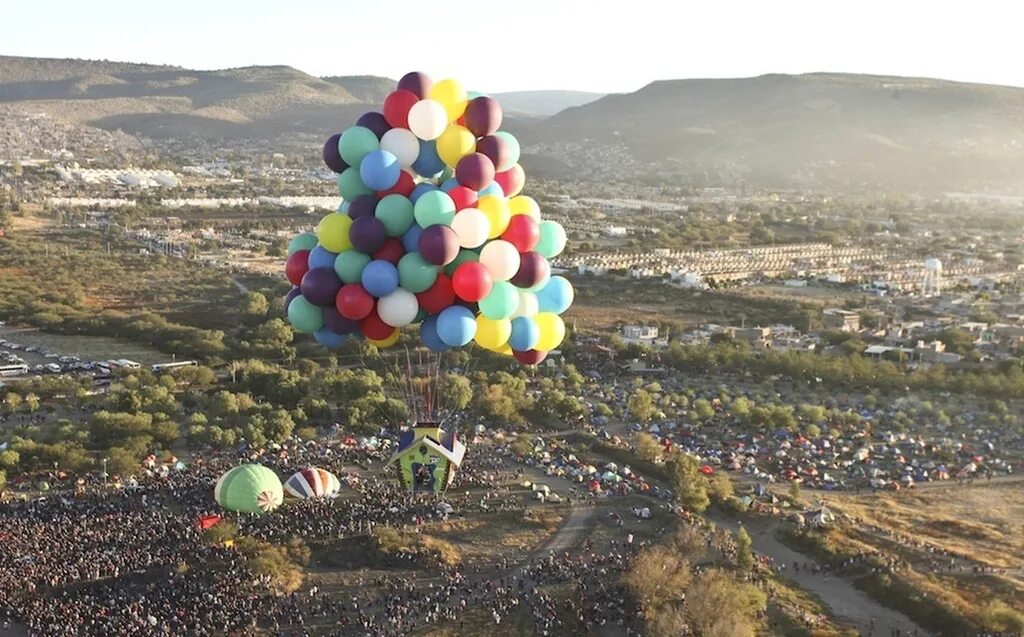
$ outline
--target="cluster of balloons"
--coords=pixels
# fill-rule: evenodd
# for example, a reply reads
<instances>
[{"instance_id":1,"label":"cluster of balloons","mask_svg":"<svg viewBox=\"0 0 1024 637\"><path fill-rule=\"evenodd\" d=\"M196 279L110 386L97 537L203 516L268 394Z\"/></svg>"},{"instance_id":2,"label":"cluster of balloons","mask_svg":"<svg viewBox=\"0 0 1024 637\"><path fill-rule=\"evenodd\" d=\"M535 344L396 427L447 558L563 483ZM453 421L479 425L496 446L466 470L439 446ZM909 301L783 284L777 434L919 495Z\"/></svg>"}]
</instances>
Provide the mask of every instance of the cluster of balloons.
<instances>
[{"instance_id":1,"label":"cluster of balloons","mask_svg":"<svg viewBox=\"0 0 1024 637\"><path fill-rule=\"evenodd\" d=\"M561 315L573 303L574 289L565 278L551 275L550 260L563 251L567 234L559 223L542 219L537 202L522 193L525 180L518 141L500 129L503 113L496 99L467 91L453 79L434 81L415 71L404 76L385 101L381 112L365 112L354 126L327 139L323 149L324 162L338 175L338 186L343 202L338 211L322 218L315 232L298 235L289 246L285 274L293 286L286 299L287 316L297 332L310 333L325 347L339 347L350 335L361 335L380 348L395 344L403 327L417 323L423 344L434 352L475 343L487 349L511 355L524 364L536 364L561 343L566 333Z\"/></svg>"}]
</instances>

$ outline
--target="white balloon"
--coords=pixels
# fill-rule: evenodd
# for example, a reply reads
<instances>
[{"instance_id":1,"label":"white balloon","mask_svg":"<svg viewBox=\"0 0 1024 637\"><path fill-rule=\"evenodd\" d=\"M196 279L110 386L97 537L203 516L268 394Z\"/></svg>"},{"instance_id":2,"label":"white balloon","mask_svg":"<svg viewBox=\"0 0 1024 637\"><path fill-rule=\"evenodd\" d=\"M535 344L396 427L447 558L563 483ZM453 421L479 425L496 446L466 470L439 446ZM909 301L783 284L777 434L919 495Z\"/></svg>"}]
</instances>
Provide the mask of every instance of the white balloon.
<instances>
[{"instance_id":1,"label":"white balloon","mask_svg":"<svg viewBox=\"0 0 1024 637\"><path fill-rule=\"evenodd\" d=\"M448 124L447 112L442 104L434 100L425 99L415 103L410 110L408 116L409 129L420 139L428 141L437 139L444 131Z\"/></svg>"},{"instance_id":2,"label":"white balloon","mask_svg":"<svg viewBox=\"0 0 1024 637\"><path fill-rule=\"evenodd\" d=\"M418 157L420 148L418 139L411 131L401 128L392 128L383 135L380 141L380 148L395 155L402 167L411 167Z\"/></svg>"},{"instance_id":3,"label":"white balloon","mask_svg":"<svg viewBox=\"0 0 1024 637\"><path fill-rule=\"evenodd\" d=\"M490 223L486 215L476 208L467 208L457 212L450 226L458 237L459 243L462 248L474 249L480 246L487 240L490 233Z\"/></svg>"},{"instance_id":4,"label":"white balloon","mask_svg":"<svg viewBox=\"0 0 1024 637\"><path fill-rule=\"evenodd\" d=\"M498 239L487 243L480 252L480 263L486 267L495 281L507 281L516 274L520 266L520 254L514 245L506 241Z\"/></svg>"},{"instance_id":5,"label":"white balloon","mask_svg":"<svg viewBox=\"0 0 1024 637\"><path fill-rule=\"evenodd\" d=\"M519 298L519 303L515 312L513 313L512 318L525 317L534 317L539 311L539 306L537 297L535 293L523 290L518 290Z\"/></svg>"},{"instance_id":6,"label":"white balloon","mask_svg":"<svg viewBox=\"0 0 1024 637\"><path fill-rule=\"evenodd\" d=\"M415 295L399 287L390 294L379 299L377 307L378 315L383 322L394 327L400 327L411 324L419 310L418 301Z\"/></svg>"}]
</instances>

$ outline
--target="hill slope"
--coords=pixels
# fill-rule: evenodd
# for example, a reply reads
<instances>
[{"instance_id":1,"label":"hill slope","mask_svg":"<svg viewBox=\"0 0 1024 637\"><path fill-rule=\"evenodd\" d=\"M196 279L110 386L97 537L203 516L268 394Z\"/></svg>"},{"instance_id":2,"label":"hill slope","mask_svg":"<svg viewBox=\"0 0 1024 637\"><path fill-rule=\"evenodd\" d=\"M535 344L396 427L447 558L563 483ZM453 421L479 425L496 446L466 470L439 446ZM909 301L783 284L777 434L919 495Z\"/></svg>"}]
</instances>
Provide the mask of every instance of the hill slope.
<instances>
[{"instance_id":1,"label":"hill slope","mask_svg":"<svg viewBox=\"0 0 1024 637\"><path fill-rule=\"evenodd\" d=\"M577 91L543 90L541 91L525 91L501 93L497 93L492 96L499 101L506 112L532 116L544 117L553 115L570 107L579 106L590 103L605 96L601 93Z\"/></svg>"},{"instance_id":2,"label":"hill slope","mask_svg":"<svg viewBox=\"0 0 1024 637\"><path fill-rule=\"evenodd\" d=\"M626 144L637 158L663 164L670 159L673 172L696 175L721 169L740 175L746 181L779 184L832 183L842 185L873 184L905 188L950 190L991 185L1024 191L1024 89L923 79L839 74L769 75L754 78L660 81L627 95L610 95L587 105L565 110L540 124L531 134L535 140Z\"/></svg>"}]
</instances>

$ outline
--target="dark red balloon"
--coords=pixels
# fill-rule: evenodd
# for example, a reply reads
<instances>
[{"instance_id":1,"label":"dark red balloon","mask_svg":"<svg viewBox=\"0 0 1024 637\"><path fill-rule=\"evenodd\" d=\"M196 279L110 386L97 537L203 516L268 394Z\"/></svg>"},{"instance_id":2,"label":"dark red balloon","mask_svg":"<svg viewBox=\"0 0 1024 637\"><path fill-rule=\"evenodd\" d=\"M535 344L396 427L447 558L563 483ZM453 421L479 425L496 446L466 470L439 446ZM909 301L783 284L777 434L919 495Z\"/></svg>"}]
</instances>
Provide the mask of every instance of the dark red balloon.
<instances>
[{"instance_id":1,"label":"dark red balloon","mask_svg":"<svg viewBox=\"0 0 1024 637\"><path fill-rule=\"evenodd\" d=\"M348 216L354 220L362 217L373 216L378 201L375 195L361 195L354 198L349 204L347 212Z\"/></svg>"},{"instance_id":2,"label":"dark red balloon","mask_svg":"<svg viewBox=\"0 0 1024 637\"><path fill-rule=\"evenodd\" d=\"M495 181L501 186L502 190L507 197L512 197L518 195L523 189L525 185L525 174L520 164L516 164L506 171L495 174Z\"/></svg>"},{"instance_id":3,"label":"dark red balloon","mask_svg":"<svg viewBox=\"0 0 1024 637\"><path fill-rule=\"evenodd\" d=\"M502 120L502 110L498 102L489 96L480 96L468 102L464 115L465 125L475 136L480 137L494 134L499 130Z\"/></svg>"},{"instance_id":4,"label":"dark red balloon","mask_svg":"<svg viewBox=\"0 0 1024 637\"><path fill-rule=\"evenodd\" d=\"M376 340L383 340L391 336L395 329L394 327L382 321L375 308L362 320L361 325L363 333L366 337Z\"/></svg>"},{"instance_id":5,"label":"dark red balloon","mask_svg":"<svg viewBox=\"0 0 1024 637\"><path fill-rule=\"evenodd\" d=\"M456 298L452 285L451 279L445 273L439 273L433 285L425 291L417 294L418 303L420 308L430 314L437 314L454 303Z\"/></svg>"},{"instance_id":6,"label":"dark red balloon","mask_svg":"<svg viewBox=\"0 0 1024 637\"><path fill-rule=\"evenodd\" d=\"M403 76L398 83L397 88L401 90L408 90L422 99L427 97L433 85L432 81L426 74L419 72L410 72Z\"/></svg>"},{"instance_id":7,"label":"dark red balloon","mask_svg":"<svg viewBox=\"0 0 1024 637\"><path fill-rule=\"evenodd\" d=\"M475 207L478 199L478 192L461 185L455 187L448 191L449 197L454 201L457 211L469 208Z\"/></svg>"},{"instance_id":8,"label":"dark red balloon","mask_svg":"<svg viewBox=\"0 0 1024 637\"><path fill-rule=\"evenodd\" d=\"M419 97L411 91L399 89L389 94L385 100L383 108L383 115L388 124L394 127L408 128L408 115L409 111L415 103L419 101Z\"/></svg>"},{"instance_id":9,"label":"dark red balloon","mask_svg":"<svg viewBox=\"0 0 1024 637\"><path fill-rule=\"evenodd\" d=\"M510 150L506 141L500 137L494 135L491 135L480 138L477 143L476 152L486 155L492 162L495 167L505 165L511 157Z\"/></svg>"},{"instance_id":10,"label":"dark red balloon","mask_svg":"<svg viewBox=\"0 0 1024 637\"><path fill-rule=\"evenodd\" d=\"M359 283L351 283L341 287L336 297L335 307L342 317L353 320L362 320L374 309L374 298Z\"/></svg>"},{"instance_id":11,"label":"dark red balloon","mask_svg":"<svg viewBox=\"0 0 1024 637\"><path fill-rule=\"evenodd\" d=\"M341 281L332 267L319 267L310 269L303 277L300 285L303 296L312 304L322 307L329 307L334 305L337 294L341 286Z\"/></svg>"},{"instance_id":12,"label":"dark red balloon","mask_svg":"<svg viewBox=\"0 0 1024 637\"><path fill-rule=\"evenodd\" d=\"M466 262L459 265L454 271L452 277L453 290L460 299L470 302L477 302L489 294L493 286L493 278L485 266L478 262Z\"/></svg>"},{"instance_id":13,"label":"dark red balloon","mask_svg":"<svg viewBox=\"0 0 1024 637\"><path fill-rule=\"evenodd\" d=\"M380 220L371 215L357 218L353 222L349 230L349 239L355 249L366 254L371 254L382 247L387 237L385 228Z\"/></svg>"},{"instance_id":14,"label":"dark red balloon","mask_svg":"<svg viewBox=\"0 0 1024 637\"><path fill-rule=\"evenodd\" d=\"M493 182L495 173L494 164L490 158L479 152L462 157L456 165L455 176L458 182L463 186L475 191L481 191Z\"/></svg>"},{"instance_id":15,"label":"dark red balloon","mask_svg":"<svg viewBox=\"0 0 1024 637\"><path fill-rule=\"evenodd\" d=\"M402 256L406 254L404 247L400 239L395 237L391 237L384 242L383 246L371 255L373 259L377 259L387 261L397 266Z\"/></svg>"},{"instance_id":16,"label":"dark red balloon","mask_svg":"<svg viewBox=\"0 0 1024 637\"><path fill-rule=\"evenodd\" d=\"M338 146L338 142L341 136L340 134L335 134L328 138L323 147L323 159L328 168L334 172L340 174L350 166L341 158Z\"/></svg>"},{"instance_id":17,"label":"dark red balloon","mask_svg":"<svg viewBox=\"0 0 1024 637\"><path fill-rule=\"evenodd\" d=\"M512 244L521 253L526 253L534 249L539 241L540 236L539 229L539 223L533 218L528 215L521 214L511 216L508 226L505 231L501 236L502 239Z\"/></svg>"},{"instance_id":18,"label":"dark red balloon","mask_svg":"<svg viewBox=\"0 0 1024 637\"><path fill-rule=\"evenodd\" d=\"M454 261L459 251L459 240L454 230L447 226L437 224L425 228L419 237L418 250L422 258L428 263L439 266L444 266Z\"/></svg>"},{"instance_id":19,"label":"dark red balloon","mask_svg":"<svg viewBox=\"0 0 1024 637\"><path fill-rule=\"evenodd\" d=\"M516 286L523 288L529 288L537 285L543 281L550 273L550 265L547 259L538 253L532 251L521 254L520 259L520 267L516 274L512 277L511 282Z\"/></svg>"},{"instance_id":20,"label":"dark red balloon","mask_svg":"<svg viewBox=\"0 0 1024 637\"><path fill-rule=\"evenodd\" d=\"M524 351L513 351L513 355L517 361L525 365L534 365L538 364L544 360L548 354L548 351L532 350L526 350Z\"/></svg>"},{"instance_id":21,"label":"dark red balloon","mask_svg":"<svg viewBox=\"0 0 1024 637\"><path fill-rule=\"evenodd\" d=\"M340 315L335 307L325 307L323 310L323 318L324 326L331 331L338 334L348 334L358 330L360 326L359 321L346 318Z\"/></svg>"},{"instance_id":22,"label":"dark red balloon","mask_svg":"<svg viewBox=\"0 0 1024 637\"><path fill-rule=\"evenodd\" d=\"M357 125L367 128L373 132L379 140L391 127L382 113L376 112L366 112L357 121Z\"/></svg>"},{"instance_id":23,"label":"dark red balloon","mask_svg":"<svg viewBox=\"0 0 1024 637\"><path fill-rule=\"evenodd\" d=\"M290 255L287 259L285 267L286 278L295 286L300 286L303 277L308 270L308 262L309 250L297 250Z\"/></svg>"},{"instance_id":24,"label":"dark red balloon","mask_svg":"<svg viewBox=\"0 0 1024 637\"><path fill-rule=\"evenodd\" d=\"M391 194L400 194L406 197L410 196L416 185L412 174L403 169L400 173L398 182L391 188L387 190L377 192L378 197L381 198Z\"/></svg>"}]
</instances>

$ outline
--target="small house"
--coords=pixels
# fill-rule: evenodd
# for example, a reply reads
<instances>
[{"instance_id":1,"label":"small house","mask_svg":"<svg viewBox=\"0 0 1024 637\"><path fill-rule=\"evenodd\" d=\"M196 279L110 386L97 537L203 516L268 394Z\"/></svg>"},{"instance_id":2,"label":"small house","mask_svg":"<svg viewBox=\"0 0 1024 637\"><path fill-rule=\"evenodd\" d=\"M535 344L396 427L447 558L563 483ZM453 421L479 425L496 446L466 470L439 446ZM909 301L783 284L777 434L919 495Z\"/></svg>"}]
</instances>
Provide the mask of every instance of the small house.
<instances>
[{"instance_id":1,"label":"small house","mask_svg":"<svg viewBox=\"0 0 1024 637\"><path fill-rule=\"evenodd\" d=\"M446 434L437 423L414 423L414 425L400 436L397 450L387 464L396 466L399 480L405 489L411 492L442 492L452 483L467 449L456 437L455 433Z\"/></svg>"}]
</instances>

